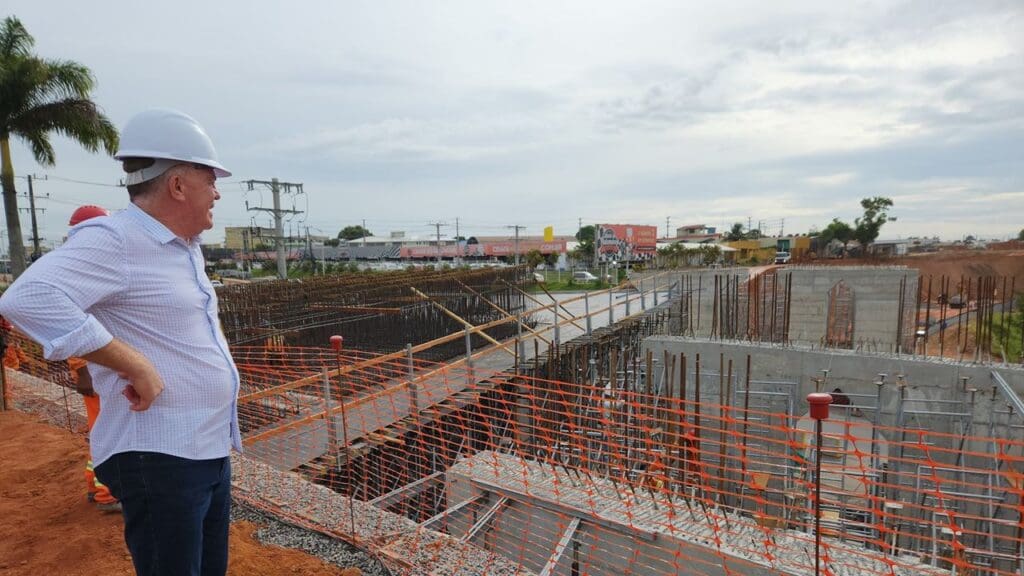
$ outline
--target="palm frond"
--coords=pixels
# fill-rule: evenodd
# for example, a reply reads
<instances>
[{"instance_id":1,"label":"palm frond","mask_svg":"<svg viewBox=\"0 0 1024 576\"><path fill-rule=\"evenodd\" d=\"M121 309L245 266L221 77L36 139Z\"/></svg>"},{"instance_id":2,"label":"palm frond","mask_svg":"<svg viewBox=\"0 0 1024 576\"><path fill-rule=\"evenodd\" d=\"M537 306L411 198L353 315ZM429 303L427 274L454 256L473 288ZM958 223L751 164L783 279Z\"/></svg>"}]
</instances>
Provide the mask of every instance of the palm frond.
<instances>
[{"instance_id":1,"label":"palm frond","mask_svg":"<svg viewBox=\"0 0 1024 576\"><path fill-rule=\"evenodd\" d=\"M85 98L92 91L95 85L95 80L89 69L82 65L71 61L47 60L40 60L38 71L39 75L30 96L30 102L33 107L51 101L67 98Z\"/></svg>"},{"instance_id":2,"label":"palm frond","mask_svg":"<svg viewBox=\"0 0 1024 576\"><path fill-rule=\"evenodd\" d=\"M10 120L18 116L29 107L35 90L35 86L44 81L47 75L44 69L45 63L39 59L29 57L10 58L0 64L0 130L6 127Z\"/></svg>"},{"instance_id":3,"label":"palm frond","mask_svg":"<svg viewBox=\"0 0 1024 576\"><path fill-rule=\"evenodd\" d=\"M0 60L16 56L25 56L29 55L34 44L34 39L27 31L22 24L19 19L13 16L7 16L0 27Z\"/></svg>"},{"instance_id":4,"label":"palm frond","mask_svg":"<svg viewBox=\"0 0 1024 576\"><path fill-rule=\"evenodd\" d=\"M26 133L11 133L27 143L36 161L42 166L54 166L56 159L55 152L49 140L48 132L42 131L33 131Z\"/></svg>"},{"instance_id":5,"label":"palm frond","mask_svg":"<svg viewBox=\"0 0 1024 576\"><path fill-rule=\"evenodd\" d=\"M91 100L80 98L70 98L32 108L24 112L10 124L10 132L31 142L30 134L55 132L75 140L90 152L95 152L102 148L112 155L116 151L118 142L118 134L116 129L106 116L101 112Z\"/></svg>"}]
</instances>

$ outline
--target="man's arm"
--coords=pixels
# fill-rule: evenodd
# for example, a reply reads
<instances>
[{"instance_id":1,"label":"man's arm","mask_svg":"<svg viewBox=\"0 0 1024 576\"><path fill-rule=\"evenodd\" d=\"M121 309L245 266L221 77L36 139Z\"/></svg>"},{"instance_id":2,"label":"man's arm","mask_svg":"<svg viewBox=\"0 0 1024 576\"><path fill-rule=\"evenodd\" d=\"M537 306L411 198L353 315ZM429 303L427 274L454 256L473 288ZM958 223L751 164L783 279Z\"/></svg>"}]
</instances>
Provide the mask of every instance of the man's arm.
<instances>
[{"instance_id":1,"label":"man's arm","mask_svg":"<svg viewBox=\"0 0 1024 576\"><path fill-rule=\"evenodd\" d=\"M106 345L83 356L86 360L106 367L120 374L128 383L121 392L131 404L131 411L145 411L162 391L164 387L163 381L154 366L145 356L129 345L115 338Z\"/></svg>"},{"instance_id":2,"label":"man's arm","mask_svg":"<svg viewBox=\"0 0 1024 576\"><path fill-rule=\"evenodd\" d=\"M104 226L86 224L69 238L65 245L37 261L0 296L0 313L33 339L43 345L44 357L51 360L59 360L74 356L84 357L86 353L97 350L110 343L113 337L88 310L95 305L121 294L128 286L128 272L124 241L117 231Z\"/></svg>"}]
</instances>

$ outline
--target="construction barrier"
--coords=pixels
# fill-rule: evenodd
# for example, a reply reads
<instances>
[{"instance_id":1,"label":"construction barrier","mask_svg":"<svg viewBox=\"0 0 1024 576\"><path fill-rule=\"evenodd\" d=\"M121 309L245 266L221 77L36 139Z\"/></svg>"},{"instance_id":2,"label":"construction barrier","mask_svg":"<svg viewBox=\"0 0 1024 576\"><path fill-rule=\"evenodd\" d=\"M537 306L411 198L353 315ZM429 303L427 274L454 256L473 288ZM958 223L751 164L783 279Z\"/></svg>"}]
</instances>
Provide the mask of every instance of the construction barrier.
<instances>
[{"instance_id":1,"label":"construction barrier","mask_svg":"<svg viewBox=\"0 0 1024 576\"><path fill-rule=\"evenodd\" d=\"M667 358L653 369L650 360L628 361L600 378L584 373L574 382L529 377L514 371L488 369L479 355L447 365L418 359L414 348L383 355L329 348L260 347L232 348L243 381L238 405L246 452L235 465L235 496L290 522L342 538L377 555L396 574L562 574L566 575L745 574L965 574L1018 575L1024 567L1024 444L1009 421L980 435L976 426L943 435L923 427L881 425L883 406L836 396L819 440L805 401L787 383L755 384L746 373L702 370L697 358ZM5 361L9 393L16 397L41 381L68 386L67 363L42 361L37 345L12 332Z\"/></svg>"}]
</instances>

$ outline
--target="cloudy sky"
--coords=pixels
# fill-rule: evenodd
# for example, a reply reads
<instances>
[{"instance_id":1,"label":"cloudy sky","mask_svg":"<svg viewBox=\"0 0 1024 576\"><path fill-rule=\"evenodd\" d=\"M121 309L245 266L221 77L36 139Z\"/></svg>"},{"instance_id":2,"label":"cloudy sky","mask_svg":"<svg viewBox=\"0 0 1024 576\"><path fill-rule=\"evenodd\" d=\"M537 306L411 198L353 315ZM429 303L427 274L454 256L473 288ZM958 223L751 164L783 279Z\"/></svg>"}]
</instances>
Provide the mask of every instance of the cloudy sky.
<instances>
[{"instance_id":1,"label":"cloudy sky","mask_svg":"<svg viewBox=\"0 0 1024 576\"><path fill-rule=\"evenodd\" d=\"M669 226L698 223L724 227L735 221L763 222L767 231L805 232L836 217L851 220L859 214L860 197L891 196L898 221L884 227L882 236L1005 237L1024 228L1024 3L1017 1L828 2L814 1L617 2L581 1L174 2L166 3L7 0L3 11L18 16L35 38L38 55L76 60L92 68L98 82L95 99L118 126L139 110L157 106L179 108L203 123L234 176L222 182L216 229L205 238L217 241L224 225L268 224L268 217L245 207L270 204L269 194L244 189L242 180L275 178L304 184L305 194L284 201L304 213L285 226L335 234L341 226L363 221L378 235L395 229L422 236L434 231L427 222L460 223L463 234L508 235L507 225L525 225L527 235L553 224L557 234L574 234L579 223L615 222ZM16 173L50 175L36 186L37 195L49 194L41 220L46 240L61 238L70 211L83 202L123 209L128 203L125 190L73 181L114 185L121 175L115 162L57 139L58 165L48 170L36 165L20 141L13 146Z\"/></svg>"}]
</instances>

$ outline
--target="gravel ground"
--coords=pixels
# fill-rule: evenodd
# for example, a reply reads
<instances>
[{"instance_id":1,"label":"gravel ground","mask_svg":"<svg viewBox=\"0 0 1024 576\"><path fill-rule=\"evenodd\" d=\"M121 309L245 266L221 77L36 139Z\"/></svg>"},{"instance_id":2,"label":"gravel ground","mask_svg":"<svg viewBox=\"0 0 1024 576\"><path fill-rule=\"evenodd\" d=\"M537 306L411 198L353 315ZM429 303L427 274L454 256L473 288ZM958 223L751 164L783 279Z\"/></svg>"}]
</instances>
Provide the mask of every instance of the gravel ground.
<instances>
[{"instance_id":1,"label":"gravel ground","mask_svg":"<svg viewBox=\"0 0 1024 576\"><path fill-rule=\"evenodd\" d=\"M319 533L285 523L276 518L267 515L245 504L237 502L233 503L231 514L232 521L249 521L260 526L255 535L256 540L265 545L273 545L300 550L320 558L329 563L342 568L359 568L364 576L391 576L390 572L375 559L342 541Z\"/></svg>"}]
</instances>

